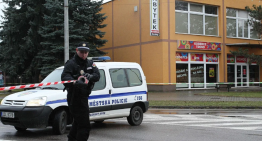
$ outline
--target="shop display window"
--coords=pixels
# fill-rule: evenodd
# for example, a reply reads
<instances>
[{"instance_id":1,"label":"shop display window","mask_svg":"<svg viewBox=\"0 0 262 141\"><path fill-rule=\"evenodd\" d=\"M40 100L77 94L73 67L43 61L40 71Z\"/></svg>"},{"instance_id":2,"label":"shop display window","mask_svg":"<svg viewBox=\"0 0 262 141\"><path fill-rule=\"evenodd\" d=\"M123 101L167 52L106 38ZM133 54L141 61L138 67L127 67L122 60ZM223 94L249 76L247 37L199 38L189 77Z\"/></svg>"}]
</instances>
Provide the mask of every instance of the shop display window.
<instances>
[{"instance_id":1,"label":"shop display window","mask_svg":"<svg viewBox=\"0 0 262 141\"><path fill-rule=\"evenodd\" d=\"M207 84L210 83L214 83L218 82L218 65L216 64L207 64L206 67L206 84L207 82L206 86L209 87L214 87L217 85L213 84Z\"/></svg>"},{"instance_id":2,"label":"shop display window","mask_svg":"<svg viewBox=\"0 0 262 141\"><path fill-rule=\"evenodd\" d=\"M191 83L203 83L203 84L191 84L191 88L203 88L204 86L204 68L204 64L191 64L191 69L190 67L191 73Z\"/></svg>"},{"instance_id":3,"label":"shop display window","mask_svg":"<svg viewBox=\"0 0 262 141\"><path fill-rule=\"evenodd\" d=\"M177 83L188 83L188 64L176 64L176 79ZM188 88L188 84L177 84L176 87L179 88Z\"/></svg>"},{"instance_id":4,"label":"shop display window","mask_svg":"<svg viewBox=\"0 0 262 141\"><path fill-rule=\"evenodd\" d=\"M250 65L249 68L249 82L259 82L259 66L257 65ZM251 84L248 86L259 86L259 84Z\"/></svg>"},{"instance_id":5,"label":"shop display window","mask_svg":"<svg viewBox=\"0 0 262 141\"><path fill-rule=\"evenodd\" d=\"M235 82L235 65L227 65L227 81L230 82Z\"/></svg>"},{"instance_id":6,"label":"shop display window","mask_svg":"<svg viewBox=\"0 0 262 141\"><path fill-rule=\"evenodd\" d=\"M191 53L177 52L176 55L176 82L179 83L184 83L182 84L178 84L176 85L177 89L182 88L206 88L215 87L215 84L207 84L210 83L214 83L218 82L219 75L218 72L218 63L219 58L218 54L214 54L208 53L207 54L203 53Z\"/></svg>"}]
</instances>

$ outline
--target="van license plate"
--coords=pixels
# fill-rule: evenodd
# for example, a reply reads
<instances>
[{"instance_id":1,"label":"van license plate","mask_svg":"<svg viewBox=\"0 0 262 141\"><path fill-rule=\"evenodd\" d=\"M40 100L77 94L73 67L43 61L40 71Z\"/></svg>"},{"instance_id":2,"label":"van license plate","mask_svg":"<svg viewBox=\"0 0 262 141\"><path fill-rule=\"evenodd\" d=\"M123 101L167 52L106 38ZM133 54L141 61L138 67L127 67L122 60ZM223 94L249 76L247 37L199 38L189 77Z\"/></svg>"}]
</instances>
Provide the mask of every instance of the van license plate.
<instances>
[{"instance_id":1,"label":"van license plate","mask_svg":"<svg viewBox=\"0 0 262 141\"><path fill-rule=\"evenodd\" d=\"M14 112L2 112L1 117L8 118L14 118Z\"/></svg>"}]
</instances>

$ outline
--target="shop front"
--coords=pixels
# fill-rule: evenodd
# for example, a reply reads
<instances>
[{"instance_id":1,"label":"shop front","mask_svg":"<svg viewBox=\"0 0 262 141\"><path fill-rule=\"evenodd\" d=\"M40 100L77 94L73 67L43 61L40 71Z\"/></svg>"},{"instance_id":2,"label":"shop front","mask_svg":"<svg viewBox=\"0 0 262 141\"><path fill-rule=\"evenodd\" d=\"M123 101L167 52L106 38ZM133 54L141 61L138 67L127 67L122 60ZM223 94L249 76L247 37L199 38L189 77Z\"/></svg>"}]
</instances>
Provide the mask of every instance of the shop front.
<instances>
[{"instance_id":1,"label":"shop front","mask_svg":"<svg viewBox=\"0 0 262 141\"><path fill-rule=\"evenodd\" d=\"M242 56L236 56L229 54L227 56L227 78L228 82L234 82L234 87L244 87L255 86L259 86L259 84L257 83L248 83L251 82L259 82L259 66L254 62L250 64L248 62L247 58L246 58Z\"/></svg>"},{"instance_id":2,"label":"shop front","mask_svg":"<svg viewBox=\"0 0 262 141\"><path fill-rule=\"evenodd\" d=\"M176 89L207 88L215 87L215 83L219 82L219 56L220 52L216 53L209 53L209 51L207 50L219 51L221 50L220 43L199 42L193 41L179 41L178 47L178 51L176 53ZM187 49L190 51L186 52L183 50L184 51L179 51L179 49ZM202 52L200 53L195 53L194 50L202 50Z\"/></svg>"}]
</instances>

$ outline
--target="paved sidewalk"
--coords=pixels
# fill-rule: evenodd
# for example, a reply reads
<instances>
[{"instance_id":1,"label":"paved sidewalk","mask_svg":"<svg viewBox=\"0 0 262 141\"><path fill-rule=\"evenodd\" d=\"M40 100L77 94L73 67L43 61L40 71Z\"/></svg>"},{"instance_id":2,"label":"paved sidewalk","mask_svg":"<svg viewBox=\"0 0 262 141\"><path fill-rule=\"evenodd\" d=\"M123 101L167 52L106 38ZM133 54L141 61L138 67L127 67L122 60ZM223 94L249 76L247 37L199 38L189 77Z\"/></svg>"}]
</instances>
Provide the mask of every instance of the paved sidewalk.
<instances>
[{"instance_id":1,"label":"paved sidewalk","mask_svg":"<svg viewBox=\"0 0 262 141\"><path fill-rule=\"evenodd\" d=\"M149 92L148 95L148 99L151 100L163 100L182 101L262 101L262 98L252 98L234 97L229 97L211 96L207 96L199 95L197 94L208 92L217 92L217 90L215 89L205 89L201 90L179 90L172 92ZM231 88L230 91L248 92L249 91L261 91L261 96L262 94L262 87L250 87L248 88ZM227 92L227 90L219 90L219 92Z\"/></svg>"}]
</instances>

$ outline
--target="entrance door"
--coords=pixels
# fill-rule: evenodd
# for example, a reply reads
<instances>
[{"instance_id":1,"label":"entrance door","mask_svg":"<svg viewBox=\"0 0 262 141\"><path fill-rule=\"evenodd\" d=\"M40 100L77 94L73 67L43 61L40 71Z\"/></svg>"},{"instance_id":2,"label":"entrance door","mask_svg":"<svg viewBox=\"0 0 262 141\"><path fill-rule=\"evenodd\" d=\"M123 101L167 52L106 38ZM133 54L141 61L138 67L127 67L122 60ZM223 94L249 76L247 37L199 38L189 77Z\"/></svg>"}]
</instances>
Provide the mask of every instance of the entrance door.
<instances>
[{"instance_id":1,"label":"entrance door","mask_svg":"<svg viewBox=\"0 0 262 141\"><path fill-rule=\"evenodd\" d=\"M249 86L249 84L245 82L248 82L248 74L247 76L248 72L248 66L246 65L236 65L236 81L234 81L238 83L235 84L235 87L244 87Z\"/></svg>"}]
</instances>

